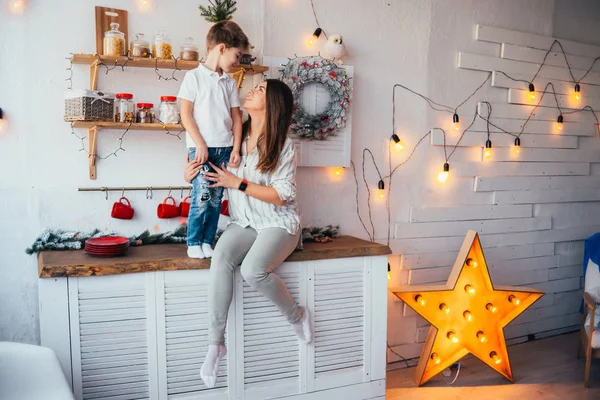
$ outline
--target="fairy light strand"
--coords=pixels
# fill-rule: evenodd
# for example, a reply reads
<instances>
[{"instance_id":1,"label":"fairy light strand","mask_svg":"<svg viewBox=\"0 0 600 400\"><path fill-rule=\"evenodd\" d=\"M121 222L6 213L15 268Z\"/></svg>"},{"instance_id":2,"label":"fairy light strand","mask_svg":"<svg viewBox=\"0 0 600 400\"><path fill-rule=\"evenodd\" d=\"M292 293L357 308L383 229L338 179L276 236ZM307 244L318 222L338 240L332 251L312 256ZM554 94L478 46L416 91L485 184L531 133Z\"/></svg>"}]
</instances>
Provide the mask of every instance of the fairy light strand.
<instances>
[{"instance_id":1,"label":"fairy light strand","mask_svg":"<svg viewBox=\"0 0 600 400\"><path fill-rule=\"evenodd\" d=\"M466 132L470 130L478 117L486 123L487 140L490 140L491 131L490 126L494 127L500 131L518 139L524 132L528 123L532 118L536 110L543 101L545 95L549 92L553 95L559 115L569 115L579 112L588 111L592 113L598 126L600 122L595 110L591 106L587 105L579 109L563 112L553 83L549 82L545 87L539 100L534 106L523 124L519 133L512 133L492 122L492 105L486 101L478 102L487 106L487 116L482 116L477 105L472 121L464 130L450 153L447 152L446 131L441 128L432 128L442 130L444 156L446 163L448 163ZM407 159L399 163L395 168L391 170L391 149L388 145L388 162L390 170L390 174L382 177L372 152L368 149L363 150L363 178L368 195L367 200L369 211L369 218L372 228L372 233L368 231L359 212L359 206L358 185L356 197L357 205L357 213L362 224L370 239L374 242L375 234L370 203L370 189L366 179L365 162L365 154L368 150L380 181L387 180L388 185L387 192L386 206L388 217L388 229L387 240L388 246L390 241L391 216L390 209L390 198L393 173L412 158L417 148L426 137L430 135L431 129L416 143ZM392 135L396 134L395 117L395 90L398 86L425 100L429 107L435 111L456 114L458 109L472 98L490 79L494 72L489 72L484 81L464 100L455 108L437 102L401 84L393 85L392 106ZM495 71L514 81L532 84L544 65L554 45L558 44L565 59L566 64L574 83L580 84L593 68L599 57L595 59L590 67L579 80L575 79L566 54L560 42L555 40L550 48L546 53L543 61L538 68L531 81L514 78L502 71ZM358 183L354 163L352 163L356 185Z\"/></svg>"}]
</instances>

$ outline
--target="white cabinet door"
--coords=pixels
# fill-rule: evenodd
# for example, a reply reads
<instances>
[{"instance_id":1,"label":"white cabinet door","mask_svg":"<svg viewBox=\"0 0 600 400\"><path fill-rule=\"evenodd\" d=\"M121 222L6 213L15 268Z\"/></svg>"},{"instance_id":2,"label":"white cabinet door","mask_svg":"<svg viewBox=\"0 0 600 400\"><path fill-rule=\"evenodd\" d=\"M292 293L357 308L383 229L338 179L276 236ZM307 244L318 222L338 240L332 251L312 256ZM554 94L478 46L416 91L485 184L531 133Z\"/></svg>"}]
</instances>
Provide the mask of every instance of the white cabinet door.
<instances>
[{"instance_id":1,"label":"white cabinet door","mask_svg":"<svg viewBox=\"0 0 600 400\"><path fill-rule=\"evenodd\" d=\"M312 288L308 290L314 293L313 308L315 336L314 343L314 352L309 368L314 379L314 390L321 390L368 381L368 349L370 345L370 318L367 305L370 293L370 275L366 268L371 266L363 257L320 261L314 261L314 274L311 278Z\"/></svg>"},{"instance_id":2,"label":"white cabinet door","mask_svg":"<svg viewBox=\"0 0 600 400\"><path fill-rule=\"evenodd\" d=\"M243 336L238 338L237 360L243 361L238 366L239 391L243 391L245 400L265 400L300 393L300 378L305 356L307 346L300 343L291 325L274 304L244 282L238 269L236 277L236 292L242 295L237 296L236 309L238 320L238 332L243 332ZM300 305L306 305L306 281L303 269L311 263L287 262L276 269L276 273L283 279L292 295Z\"/></svg>"},{"instance_id":3,"label":"white cabinet door","mask_svg":"<svg viewBox=\"0 0 600 400\"><path fill-rule=\"evenodd\" d=\"M160 394L160 399L227 399L235 393L228 390L228 386L235 388L235 375L229 374L229 362L234 346L228 342L232 339L225 332L229 354L221 361L215 388L210 389L204 386L199 374L208 346L208 312L207 295L209 270L197 270L195 271L169 271L157 273L157 324ZM234 320L235 316L230 313L229 320Z\"/></svg>"},{"instance_id":4,"label":"white cabinet door","mask_svg":"<svg viewBox=\"0 0 600 400\"><path fill-rule=\"evenodd\" d=\"M158 382L156 374L156 317L153 273L140 273L138 274L109 276L69 278L68 283L74 394L78 400L106 399L115 400L158 399Z\"/></svg>"}]
</instances>

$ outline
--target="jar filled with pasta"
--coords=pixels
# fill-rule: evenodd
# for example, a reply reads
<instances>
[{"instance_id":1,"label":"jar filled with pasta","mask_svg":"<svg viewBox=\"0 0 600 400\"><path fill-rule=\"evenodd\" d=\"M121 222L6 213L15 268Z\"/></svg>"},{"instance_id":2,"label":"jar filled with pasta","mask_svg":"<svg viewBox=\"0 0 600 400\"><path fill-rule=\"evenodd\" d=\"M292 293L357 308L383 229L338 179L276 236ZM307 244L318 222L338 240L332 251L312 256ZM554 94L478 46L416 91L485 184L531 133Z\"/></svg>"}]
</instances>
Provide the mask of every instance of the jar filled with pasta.
<instances>
[{"instance_id":1,"label":"jar filled with pasta","mask_svg":"<svg viewBox=\"0 0 600 400\"><path fill-rule=\"evenodd\" d=\"M172 47L169 36L168 37L165 30L159 30L157 34L155 35L153 44L152 45L152 54L154 58L165 59L172 59Z\"/></svg>"},{"instance_id":2,"label":"jar filled with pasta","mask_svg":"<svg viewBox=\"0 0 600 400\"><path fill-rule=\"evenodd\" d=\"M115 105L116 105L115 120L117 122L121 122L130 123L135 122L134 110L133 95L130 93L117 93Z\"/></svg>"},{"instance_id":3,"label":"jar filled with pasta","mask_svg":"<svg viewBox=\"0 0 600 400\"><path fill-rule=\"evenodd\" d=\"M118 30L119 24L115 22L110 24L111 30L105 32L105 35L103 45L103 54L110 56L124 56L126 47L125 44L125 35Z\"/></svg>"}]
</instances>

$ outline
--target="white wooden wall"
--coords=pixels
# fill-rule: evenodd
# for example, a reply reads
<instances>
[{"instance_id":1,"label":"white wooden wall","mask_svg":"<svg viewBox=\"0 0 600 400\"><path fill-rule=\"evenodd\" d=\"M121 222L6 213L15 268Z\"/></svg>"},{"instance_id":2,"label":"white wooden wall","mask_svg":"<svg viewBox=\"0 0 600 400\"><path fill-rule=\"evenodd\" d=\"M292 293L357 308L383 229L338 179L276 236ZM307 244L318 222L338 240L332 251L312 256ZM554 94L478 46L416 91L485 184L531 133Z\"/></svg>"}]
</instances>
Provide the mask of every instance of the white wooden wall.
<instances>
[{"instance_id":1,"label":"white wooden wall","mask_svg":"<svg viewBox=\"0 0 600 400\"><path fill-rule=\"evenodd\" d=\"M590 113L565 114L562 134L554 131L558 112L552 94L547 94L521 136L521 152L517 155L513 149L514 137L501 133L492 127L493 154L489 160L483 160L483 147L487 137L485 122L479 119L460 142L460 146L481 148L481 162L450 161L450 177L473 178L472 193L489 193L491 201L486 205L454 204L447 207L412 207L409 221L395 223L391 246L394 253L402 255L392 264L395 278L411 284L433 284L446 282L467 229L478 230L494 285L529 285L545 291L545 296L508 326L504 331L510 343L522 341L532 334L537 338L575 330L582 319L578 311L582 295L583 240L600 230L600 177L595 174L593 163L600 162L599 145L589 145L597 133L596 121ZM491 85L506 92L506 102L492 103L492 121L510 132L518 133L533 107L528 99L526 83L512 81L496 71L501 70L516 78L528 80L532 78L554 38L484 26L476 26L476 40L490 43L490 48L500 48L496 57L460 52L458 56L458 68L492 72ZM577 103L573 97L574 86L561 53L551 53L534 83L536 90L542 91L547 82L553 81L563 112L589 105L600 112L600 85L600 73L592 71L581 85L582 99ZM392 347L407 360L419 356L428 331L428 323L400 301L390 298L391 306L390 324L399 324L404 330L402 342ZM600 53L600 47L560 39L568 55L575 77L581 77ZM443 146L443 136L441 131L433 130L430 145ZM460 123L467 124L473 117L472 110L464 108ZM450 134L447 138L449 145L455 145L459 136ZM394 353L388 352L389 363L401 360ZM480 115L487 115L487 105L479 103ZM537 92L535 102L539 101L542 92Z\"/></svg>"},{"instance_id":2,"label":"white wooden wall","mask_svg":"<svg viewBox=\"0 0 600 400\"><path fill-rule=\"evenodd\" d=\"M325 140L303 140L295 139L296 149L298 156L298 166L303 167L335 166L344 167L350 167L351 136L352 124L352 102L351 100L345 127ZM325 89L317 85L312 85L305 88L302 93L303 99L303 104L305 104L308 112L314 112L325 107L328 94ZM288 62L287 58L264 56L262 64L269 67L268 78L277 79L281 76L281 65ZM347 73L348 77L353 77L353 67L344 65ZM348 84L353 87L353 80L349 78Z\"/></svg>"}]
</instances>

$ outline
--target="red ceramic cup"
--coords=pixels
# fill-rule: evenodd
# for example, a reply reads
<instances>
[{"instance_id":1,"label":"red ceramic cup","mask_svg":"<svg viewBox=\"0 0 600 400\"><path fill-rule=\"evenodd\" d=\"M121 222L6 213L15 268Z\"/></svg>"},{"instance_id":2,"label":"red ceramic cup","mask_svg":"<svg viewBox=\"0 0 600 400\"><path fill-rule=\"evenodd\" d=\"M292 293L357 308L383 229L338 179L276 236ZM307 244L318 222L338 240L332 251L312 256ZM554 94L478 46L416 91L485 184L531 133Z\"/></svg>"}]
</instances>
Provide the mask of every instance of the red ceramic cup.
<instances>
[{"instance_id":1,"label":"red ceramic cup","mask_svg":"<svg viewBox=\"0 0 600 400\"><path fill-rule=\"evenodd\" d=\"M172 218L176 217L180 215L180 211L178 205L177 207L176 202L173 197L169 196L162 203L158 205L157 212L158 217L162 219ZM168 204L170 200L173 204Z\"/></svg>"},{"instance_id":2,"label":"red ceramic cup","mask_svg":"<svg viewBox=\"0 0 600 400\"><path fill-rule=\"evenodd\" d=\"M226 216L230 216L228 208L228 200L226 199L221 202L221 214Z\"/></svg>"},{"instance_id":3,"label":"red ceramic cup","mask_svg":"<svg viewBox=\"0 0 600 400\"><path fill-rule=\"evenodd\" d=\"M111 214L112 217L118 219L123 219L128 220L133 218L134 213L134 209L132 208L128 199L124 197L121 197L118 202L114 203Z\"/></svg>"},{"instance_id":4,"label":"red ceramic cup","mask_svg":"<svg viewBox=\"0 0 600 400\"><path fill-rule=\"evenodd\" d=\"M188 217L189 212L190 204L187 200L191 198L191 196L186 196L182 201L179 206L180 212L180 216L184 217Z\"/></svg>"}]
</instances>

